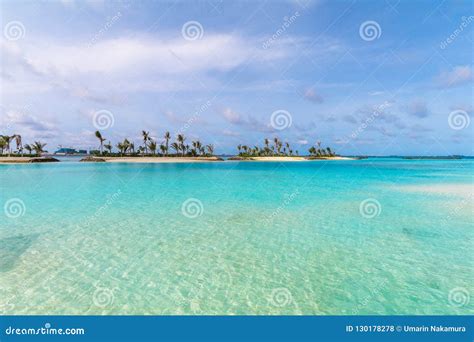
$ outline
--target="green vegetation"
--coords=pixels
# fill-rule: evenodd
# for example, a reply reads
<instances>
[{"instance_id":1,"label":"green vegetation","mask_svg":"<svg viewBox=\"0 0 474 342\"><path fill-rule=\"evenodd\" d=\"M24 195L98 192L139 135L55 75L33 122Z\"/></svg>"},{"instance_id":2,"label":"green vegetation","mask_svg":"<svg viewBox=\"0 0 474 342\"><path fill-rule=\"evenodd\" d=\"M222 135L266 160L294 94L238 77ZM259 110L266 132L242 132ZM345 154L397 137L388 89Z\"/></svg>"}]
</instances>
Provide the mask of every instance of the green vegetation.
<instances>
[{"instance_id":1,"label":"green vegetation","mask_svg":"<svg viewBox=\"0 0 474 342\"><path fill-rule=\"evenodd\" d=\"M238 145L237 148L238 152L238 156L243 158L260 157L274 157L287 156L285 157L299 156L299 152L297 150L293 150L288 142L282 142L278 137L274 137L271 145L269 138L264 138L264 143L262 147L257 146L251 147L244 145ZM325 148L321 148L321 144L319 141L317 144L318 148L312 146L308 151L311 157L317 158L320 157L333 157L337 155L329 147Z\"/></svg>"},{"instance_id":2,"label":"green vegetation","mask_svg":"<svg viewBox=\"0 0 474 342\"><path fill-rule=\"evenodd\" d=\"M95 136L99 139L100 145L98 150L91 151L91 155L102 156L153 156L162 157L166 156L175 157L209 157L214 155L214 146L211 144L203 145L201 141L197 140L191 142L191 146L186 143L186 137L182 134L178 134L175 141L170 144L171 136L170 132L165 133L160 144L150 136L150 132L144 131L141 132L142 140L142 144L135 150L135 143L126 138L115 145L115 146L119 153L113 153L113 147L110 141L106 144L104 144L105 139L99 131L95 131Z\"/></svg>"},{"instance_id":3,"label":"green vegetation","mask_svg":"<svg viewBox=\"0 0 474 342\"><path fill-rule=\"evenodd\" d=\"M279 138L275 137L273 140L273 145L270 146L270 142L269 139L265 138L263 147L256 146L252 147L248 147L247 145L237 145L238 152L238 156L246 158L247 157L253 157L276 156L298 156L299 152L293 150L288 142L283 143Z\"/></svg>"},{"instance_id":4,"label":"green vegetation","mask_svg":"<svg viewBox=\"0 0 474 342\"><path fill-rule=\"evenodd\" d=\"M309 147L308 153L309 151L311 157L320 158L329 157L333 157L337 155L332 151L330 147L322 148L321 147L321 143L319 140L317 143L317 147L313 146L310 149Z\"/></svg>"},{"instance_id":5,"label":"green vegetation","mask_svg":"<svg viewBox=\"0 0 474 342\"><path fill-rule=\"evenodd\" d=\"M44 148L47 144L37 141L32 144L27 144L23 145L22 139L21 135L17 134L10 135L0 135L0 156L6 154L9 156L39 156L45 152ZM13 147L13 142L17 148L14 151ZM32 154L33 150L36 153ZM24 151L29 152L25 154Z\"/></svg>"}]
</instances>

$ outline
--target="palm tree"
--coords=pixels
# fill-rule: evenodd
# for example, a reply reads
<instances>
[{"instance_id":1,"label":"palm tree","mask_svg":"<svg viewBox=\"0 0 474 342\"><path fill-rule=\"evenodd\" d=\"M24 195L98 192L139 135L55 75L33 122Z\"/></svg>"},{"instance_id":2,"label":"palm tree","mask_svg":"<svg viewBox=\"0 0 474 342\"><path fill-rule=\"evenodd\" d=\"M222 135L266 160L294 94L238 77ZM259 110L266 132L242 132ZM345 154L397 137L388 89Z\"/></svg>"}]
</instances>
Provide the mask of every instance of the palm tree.
<instances>
[{"instance_id":1,"label":"palm tree","mask_svg":"<svg viewBox=\"0 0 474 342\"><path fill-rule=\"evenodd\" d=\"M135 152L135 146L133 142L130 142L129 145L129 149L132 154L136 153Z\"/></svg>"},{"instance_id":2,"label":"palm tree","mask_svg":"<svg viewBox=\"0 0 474 342\"><path fill-rule=\"evenodd\" d=\"M147 144L150 139L149 134L150 133L143 130L142 133L143 141L144 143L145 153L146 155L148 151L147 148Z\"/></svg>"},{"instance_id":3,"label":"palm tree","mask_svg":"<svg viewBox=\"0 0 474 342\"><path fill-rule=\"evenodd\" d=\"M169 145L169 141L171 138L170 132L166 131L168 132L165 132L164 138L166 141L166 154L168 153Z\"/></svg>"},{"instance_id":4,"label":"palm tree","mask_svg":"<svg viewBox=\"0 0 474 342\"><path fill-rule=\"evenodd\" d=\"M123 142L118 142L116 146L120 152L121 156L123 156L125 148L125 144L124 146Z\"/></svg>"},{"instance_id":5,"label":"palm tree","mask_svg":"<svg viewBox=\"0 0 474 342\"><path fill-rule=\"evenodd\" d=\"M171 148L175 150L177 155L179 154L180 149L180 145L178 143L174 142L171 144Z\"/></svg>"},{"instance_id":6,"label":"palm tree","mask_svg":"<svg viewBox=\"0 0 474 342\"><path fill-rule=\"evenodd\" d=\"M35 141L33 145L32 144L32 149L35 151L36 155L41 156L42 153L45 152L44 148L46 145L46 143L42 143L38 141Z\"/></svg>"},{"instance_id":7,"label":"palm tree","mask_svg":"<svg viewBox=\"0 0 474 342\"><path fill-rule=\"evenodd\" d=\"M282 147L282 143L276 136L274 139L274 145L278 155L280 154L280 151Z\"/></svg>"},{"instance_id":8,"label":"palm tree","mask_svg":"<svg viewBox=\"0 0 474 342\"><path fill-rule=\"evenodd\" d=\"M193 148L193 152L194 154L198 154L201 150L202 149L202 145L200 141L198 140L192 142Z\"/></svg>"},{"instance_id":9,"label":"palm tree","mask_svg":"<svg viewBox=\"0 0 474 342\"><path fill-rule=\"evenodd\" d=\"M5 142L5 147L4 147L7 151L8 152L8 156L10 156L11 152L10 147L11 137L7 135L3 135L2 138Z\"/></svg>"},{"instance_id":10,"label":"palm tree","mask_svg":"<svg viewBox=\"0 0 474 342\"><path fill-rule=\"evenodd\" d=\"M7 146L6 140L5 140L3 136L0 136L0 154L4 155L3 154L4 150Z\"/></svg>"},{"instance_id":11,"label":"palm tree","mask_svg":"<svg viewBox=\"0 0 474 342\"><path fill-rule=\"evenodd\" d=\"M23 150L22 141L21 135L17 134L14 134L11 138L11 139L15 139L17 151L21 153L22 153Z\"/></svg>"},{"instance_id":12,"label":"palm tree","mask_svg":"<svg viewBox=\"0 0 474 342\"><path fill-rule=\"evenodd\" d=\"M131 143L130 142L126 137L123 142L124 148L124 152L127 153L127 150L128 152L131 146Z\"/></svg>"},{"instance_id":13,"label":"palm tree","mask_svg":"<svg viewBox=\"0 0 474 342\"><path fill-rule=\"evenodd\" d=\"M213 156L214 152L214 148L213 144L208 144L206 147L207 150L209 155L212 156Z\"/></svg>"},{"instance_id":14,"label":"palm tree","mask_svg":"<svg viewBox=\"0 0 474 342\"><path fill-rule=\"evenodd\" d=\"M25 150L28 151L28 154L31 154L32 148L29 144L26 144L24 147Z\"/></svg>"},{"instance_id":15,"label":"palm tree","mask_svg":"<svg viewBox=\"0 0 474 342\"><path fill-rule=\"evenodd\" d=\"M95 135L100 142L100 151L102 155L103 152L103 143L106 139L102 137L101 132L97 130L95 133Z\"/></svg>"},{"instance_id":16,"label":"palm tree","mask_svg":"<svg viewBox=\"0 0 474 342\"><path fill-rule=\"evenodd\" d=\"M178 134L177 137L177 142L178 142L180 147L182 151L182 155L184 156L186 147L184 145L185 138L183 134Z\"/></svg>"},{"instance_id":17,"label":"palm tree","mask_svg":"<svg viewBox=\"0 0 474 342\"><path fill-rule=\"evenodd\" d=\"M154 154L152 155L156 155L157 143L155 141L151 140L150 140L149 145L150 151Z\"/></svg>"},{"instance_id":18,"label":"palm tree","mask_svg":"<svg viewBox=\"0 0 474 342\"><path fill-rule=\"evenodd\" d=\"M162 144L161 143L159 147L160 149L162 154L165 155L165 154L168 155L168 150L167 146L166 146Z\"/></svg>"},{"instance_id":19,"label":"palm tree","mask_svg":"<svg viewBox=\"0 0 474 342\"><path fill-rule=\"evenodd\" d=\"M109 153L112 153L112 148L113 148L110 141L108 143L104 145L105 149L108 150Z\"/></svg>"}]
</instances>

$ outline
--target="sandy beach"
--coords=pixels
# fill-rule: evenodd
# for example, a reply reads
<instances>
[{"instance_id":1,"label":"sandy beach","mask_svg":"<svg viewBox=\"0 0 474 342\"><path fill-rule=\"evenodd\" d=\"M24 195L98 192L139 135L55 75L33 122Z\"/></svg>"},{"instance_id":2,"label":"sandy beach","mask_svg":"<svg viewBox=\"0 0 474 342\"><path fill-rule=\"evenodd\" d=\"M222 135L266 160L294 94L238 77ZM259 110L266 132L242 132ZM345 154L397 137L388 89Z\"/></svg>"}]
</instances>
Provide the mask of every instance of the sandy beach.
<instances>
[{"instance_id":1,"label":"sandy beach","mask_svg":"<svg viewBox=\"0 0 474 342\"><path fill-rule=\"evenodd\" d=\"M122 163L188 163L211 162L221 161L223 160L217 157L99 157L96 159L102 160L106 162L113 163L121 162Z\"/></svg>"},{"instance_id":2,"label":"sandy beach","mask_svg":"<svg viewBox=\"0 0 474 342\"><path fill-rule=\"evenodd\" d=\"M336 160L355 160L355 158L341 157L325 157L310 159L306 157L302 157L294 156L296 157L282 156L274 156L270 157L250 157L243 159L239 161L251 161L274 162L296 162L313 161ZM232 159L238 161L240 159Z\"/></svg>"},{"instance_id":3,"label":"sandy beach","mask_svg":"<svg viewBox=\"0 0 474 342\"><path fill-rule=\"evenodd\" d=\"M311 161L314 160L357 160L357 158L344 157L340 156L335 156L333 157L320 157L311 159L307 159Z\"/></svg>"},{"instance_id":4,"label":"sandy beach","mask_svg":"<svg viewBox=\"0 0 474 342\"><path fill-rule=\"evenodd\" d=\"M296 162L305 161L307 160L303 157L290 157L278 156L276 157L251 157L250 160L253 161L264 161L271 162L275 161L284 162Z\"/></svg>"},{"instance_id":5,"label":"sandy beach","mask_svg":"<svg viewBox=\"0 0 474 342\"><path fill-rule=\"evenodd\" d=\"M84 162L97 162L120 163L193 163L212 162L223 161L223 159L213 156L215 157L96 157L88 156ZM273 156L275 157L251 157L243 159L232 159L235 161L248 161L271 162L296 162L313 161L336 160L355 160L354 158L342 157L332 157L312 159L304 157ZM0 163L12 164L36 163L41 162L51 162L58 161L53 158L47 157L19 157L15 156L13 157L0 157Z\"/></svg>"}]
</instances>

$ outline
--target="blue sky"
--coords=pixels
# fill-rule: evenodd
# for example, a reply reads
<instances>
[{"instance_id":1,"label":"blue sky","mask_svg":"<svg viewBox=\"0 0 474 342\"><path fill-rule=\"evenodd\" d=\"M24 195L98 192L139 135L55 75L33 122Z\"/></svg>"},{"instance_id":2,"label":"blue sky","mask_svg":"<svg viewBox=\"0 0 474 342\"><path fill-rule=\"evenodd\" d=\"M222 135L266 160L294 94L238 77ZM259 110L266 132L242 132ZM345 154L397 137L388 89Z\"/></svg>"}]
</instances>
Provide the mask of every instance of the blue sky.
<instances>
[{"instance_id":1,"label":"blue sky","mask_svg":"<svg viewBox=\"0 0 474 342\"><path fill-rule=\"evenodd\" d=\"M51 152L59 145L81 148L98 148L93 132L100 126L104 136L114 143L127 137L139 145L141 129L147 129L159 142L165 131L184 133L189 141L195 139L214 144L218 153L234 153L238 144L261 145L264 138L278 137L289 142L303 155L317 140L343 154L365 154L376 155L417 154L424 155L473 154L473 43L474 11L471 1L211 1L1 1L1 34L1 134L20 133L26 142L40 139Z\"/></svg>"}]
</instances>

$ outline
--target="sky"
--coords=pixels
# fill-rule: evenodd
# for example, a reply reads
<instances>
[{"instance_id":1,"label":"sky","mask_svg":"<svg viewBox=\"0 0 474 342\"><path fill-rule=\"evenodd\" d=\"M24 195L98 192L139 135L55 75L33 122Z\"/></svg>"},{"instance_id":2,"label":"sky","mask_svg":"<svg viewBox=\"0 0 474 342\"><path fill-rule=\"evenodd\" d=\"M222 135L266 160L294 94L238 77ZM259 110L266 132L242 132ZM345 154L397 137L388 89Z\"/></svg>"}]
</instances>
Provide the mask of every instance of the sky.
<instances>
[{"instance_id":1,"label":"sky","mask_svg":"<svg viewBox=\"0 0 474 342\"><path fill-rule=\"evenodd\" d=\"M236 145L263 145L263 139L277 137L288 142L302 155L318 141L343 155L474 155L473 82L474 3L470 1L325 1L321 0L241 1L85 1L47 1L1 0L0 5L1 15L0 134L21 134L25 144L37 140L47 143L46 149L52 152L59 146L92 149L99 148L94 133L99 128L105 138L115 144L127 137L139 146L143 129L160 143L165 132L185 134L188 142L199 138L204 144L214 144L216 153L236 153Z\"/></svg>"}]
</instances>

